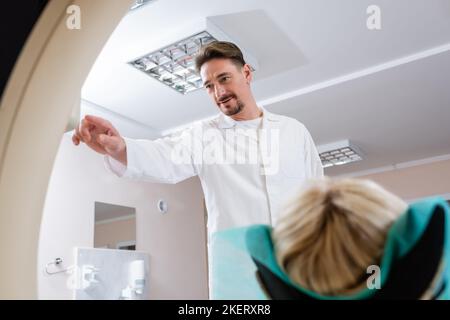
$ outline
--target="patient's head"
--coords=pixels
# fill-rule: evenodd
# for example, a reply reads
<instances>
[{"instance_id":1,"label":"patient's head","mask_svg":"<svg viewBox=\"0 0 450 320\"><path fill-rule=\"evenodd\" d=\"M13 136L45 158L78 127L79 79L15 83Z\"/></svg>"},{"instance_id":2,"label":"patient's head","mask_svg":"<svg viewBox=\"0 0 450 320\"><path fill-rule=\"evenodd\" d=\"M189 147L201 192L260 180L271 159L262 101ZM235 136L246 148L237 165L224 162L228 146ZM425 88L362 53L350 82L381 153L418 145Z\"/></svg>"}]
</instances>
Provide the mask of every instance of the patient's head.
<instances>
[{"instance_id":1,"label":"patient's head","mask_svg":"<svg viewBox=\"0 0 450 320\"><path fill-rule=\"evenodd\" d=\"M293 281L306 288L324 295L341 295L352 294L366 286L367 272L367 267L371 265L379 265L389 227L407 208L407 204L402 200L373 182L367 180L347 179L336 180L324 179L310 184L289 204L274 229L273 238L278 262Z\"/></svg>"}]
</instances>

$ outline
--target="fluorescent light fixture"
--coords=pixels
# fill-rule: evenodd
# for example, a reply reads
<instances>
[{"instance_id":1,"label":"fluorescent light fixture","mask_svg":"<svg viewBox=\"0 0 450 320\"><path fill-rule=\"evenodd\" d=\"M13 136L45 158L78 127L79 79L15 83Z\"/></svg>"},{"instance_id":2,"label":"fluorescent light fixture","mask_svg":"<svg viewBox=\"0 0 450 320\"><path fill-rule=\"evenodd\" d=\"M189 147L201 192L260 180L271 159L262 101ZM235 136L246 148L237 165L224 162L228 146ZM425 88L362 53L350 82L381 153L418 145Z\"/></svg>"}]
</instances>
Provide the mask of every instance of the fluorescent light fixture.
<instances>
[{"instance_id":1,"label":"fluorescent light fixture","mask_svg":"<svg viewBox=\"0 0 450 320\"><path fill-rule=\"evenodd\" d=\"M208 18L201 24L201 28L195 30L193 35L175 42L160 49L144 55L129 62L130 65L178 92L184 94L203 88L202 79L195 69L195 56L201 47L217 40L233 42L237 44L243 52L244 58L254 72L259 66L257 60L250 54L238 43L232 39Z\"/></svg>"},{"instance_id":2,"label":"fluorescent light fixture","mask_svg":"<svg viewBox=\"0 0 450 320\"><path fill-rule=\"evenodd\" d=\"M130 9L130 11L133 10L140 8L145 5L151 3L149 2L153 2L157 0L136 0L135 2Z\"/></svg>"},{"instance_id":3,"label":"fluorescent light fixture","mask_svg":"<svg viewBox=\"0 0 450 320\"><path fill-rule=\"evenodd\" d=\"M205 31L175 43L130 62L131 65L162 83L183 94L202 88L203 84L199 74L196 72L194 58L200 47L217 40Z\"/></svg>"},{"instance_id":4,"label":"fluorescent light fixture","mask_svg":"<svg viewBox=\"0 0 450 320\"><path fill-rule=\"evenodd\" d=\"M358 147L353 144L348 140L343 140L325 145L321 145L317 147L322 164L324 168L330 167L332 166L341 165L362 160L362 153Z\"/></svg>"}]
</instances>

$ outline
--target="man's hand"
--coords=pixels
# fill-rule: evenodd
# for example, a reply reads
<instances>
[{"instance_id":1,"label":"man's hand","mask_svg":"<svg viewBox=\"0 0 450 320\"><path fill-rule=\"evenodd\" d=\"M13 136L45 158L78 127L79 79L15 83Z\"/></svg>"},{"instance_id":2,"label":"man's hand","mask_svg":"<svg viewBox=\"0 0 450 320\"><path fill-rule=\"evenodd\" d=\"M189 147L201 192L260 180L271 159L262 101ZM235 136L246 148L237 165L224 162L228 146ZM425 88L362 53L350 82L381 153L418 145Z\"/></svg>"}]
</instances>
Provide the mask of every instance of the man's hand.
<instances>
[{"instance_id":1,"label":"man's hand","mask_svg":"<svg viewBox=\"0 0 450 320\"><path fill-rule=\"evenodd\" d=\"M83 142L96 152L108 155L120 162L126 166L127 164L126 145L124 140L116 129L112 125L110 122L102 118L90 115L87 115L76 128L72 140L75 145L79 145L80 141Z\"/></svg>"}]
</instances>

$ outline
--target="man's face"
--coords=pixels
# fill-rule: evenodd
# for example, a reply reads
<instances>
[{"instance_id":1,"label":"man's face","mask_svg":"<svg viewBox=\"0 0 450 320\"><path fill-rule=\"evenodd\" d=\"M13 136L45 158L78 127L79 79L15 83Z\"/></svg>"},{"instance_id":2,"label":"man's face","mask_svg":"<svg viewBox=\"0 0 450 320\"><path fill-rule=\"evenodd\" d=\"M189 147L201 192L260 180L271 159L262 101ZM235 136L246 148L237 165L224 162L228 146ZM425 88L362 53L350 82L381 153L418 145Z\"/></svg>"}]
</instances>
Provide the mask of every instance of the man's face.
<instances>
[{"instance_id":1,"label":"man's face","mask_svg":"<svg viewBox=\"0 0 450 320\"><path fill-rule=\"evenodd\" d=\"M200 70L201 77L207 92L219 108L225 115L230 116L238 114L245 106L246 101L251 97L250 84L252 77L251 71L248 65L246 65L241 68L234 64L232 60L228 59L213 59L203 64Z\"/></svg>"}]
</instances>

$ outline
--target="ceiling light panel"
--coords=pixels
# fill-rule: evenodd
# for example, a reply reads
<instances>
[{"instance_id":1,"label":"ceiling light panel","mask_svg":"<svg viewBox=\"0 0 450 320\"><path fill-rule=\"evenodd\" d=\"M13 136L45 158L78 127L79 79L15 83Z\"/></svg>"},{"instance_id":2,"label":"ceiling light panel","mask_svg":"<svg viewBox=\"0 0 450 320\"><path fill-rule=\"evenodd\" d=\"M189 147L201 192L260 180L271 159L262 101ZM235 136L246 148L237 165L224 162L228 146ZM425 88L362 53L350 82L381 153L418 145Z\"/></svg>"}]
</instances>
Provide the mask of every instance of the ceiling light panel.
<instances>
[{"instance_id":1,"label":"ceiling light panel","mask_svg":"<svg viewBox=\"0 0 450 320\"><path fill-rule=\"evenodd\" d=\"M318 150L321 161L324 168L339 165L360 161L363 159L361 150L353 144L348 140L343 140L338 142L325 145L318 146Z\"/></svg>"},{"instance_id":2,"label":"ceiling light panel","mask_svg":"<svg viewBox=\"0 0 450 320\"><path fill-rule=\"evenodd\" d=\"M195 71L195 57L200 47L217 40L208 31L204 31L190 37L172 44L161 49L148 54L130 62L132 66L171 88L180 93L185 94L202 88L203 84L199 74Z\"/></svg>"}]
</instances>

